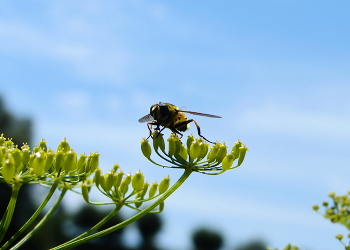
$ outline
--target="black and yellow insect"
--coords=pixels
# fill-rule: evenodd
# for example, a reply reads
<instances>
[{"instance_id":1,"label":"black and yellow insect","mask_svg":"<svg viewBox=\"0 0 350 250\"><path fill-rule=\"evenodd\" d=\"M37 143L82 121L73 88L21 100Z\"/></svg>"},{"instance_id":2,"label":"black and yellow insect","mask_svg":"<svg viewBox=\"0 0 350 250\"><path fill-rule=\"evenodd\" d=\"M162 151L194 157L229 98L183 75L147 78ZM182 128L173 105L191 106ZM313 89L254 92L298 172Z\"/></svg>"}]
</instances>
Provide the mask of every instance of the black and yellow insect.
<instances>
[{"instance_id":1,"label":"black and yellow insect","mask_svg":"<svg viewBox=\"0 0 350 250\"><path fill-rule=\"evenodd\" d=\"M204 139L209 142L211 142L201 135L200 131L200 127L196 121L192 119L188 119L184 113L188 113L196 115L209 117L214 118L222 118L219 116L213 115L195 112L181 110L176 106L172 104L166 103L161 103L152 105L150 109L150 114L146 115L138 120L141 123L147 122L147 125L150 132L149 138L152 133L152 125L156 126L155 130L159 130L159 133L166 128L170 129L174 133L179 134L182 138L182 134L180 132L184 132L189 129L189 123L194 122L197 128L198 135ZM164 128L160 128L161 125Z\"/></svg>"}]
</instances>

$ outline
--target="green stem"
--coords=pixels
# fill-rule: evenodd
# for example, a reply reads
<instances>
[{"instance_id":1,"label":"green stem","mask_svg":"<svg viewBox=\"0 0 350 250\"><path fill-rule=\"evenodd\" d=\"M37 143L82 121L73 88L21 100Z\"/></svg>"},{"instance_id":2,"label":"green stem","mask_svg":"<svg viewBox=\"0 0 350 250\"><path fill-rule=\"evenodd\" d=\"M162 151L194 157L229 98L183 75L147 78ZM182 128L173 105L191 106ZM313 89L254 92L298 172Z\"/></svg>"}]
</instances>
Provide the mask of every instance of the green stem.
<instances>
[{"instance_id":1,"label":"green stem","mask_svg":"<svg viewBox=\"0 0 350 250\"><path fill-rule=\"evenodd\" d=\"M85 243L108 234L126 226L139 219L150 212L152 210L163 202L164 202L166 198L170 196L176 189L182 185L184 181L188 178L193 171L189 168L188 168L174 185L168 190L156 201L145 209L141 211L141 212L126 220L116 225L109 228L86 237L73 242L73 243L67 245L63 244L61 245L51 249L52 250L60 250L69 249Z\"/></svg>"},{"instance_id":2,"label":"green stem","mask_svg":"<svg viewBox=\"0 0 350 250\"><path fill-rule=\"evenodd\" d=\"M181 166L181 165L177 163L172 160L172 161L169 160L165 157L161 155L158 151L159 150L155 150L155 151L159 157L163 159L163 160L175 165L180 166ZM171 158L170 155L166 154L163 150L162 152L169 158ZM157 165L162 166L162 165L156 163L152 161L151 161L152 163Z\"/></svg>"},{"instance_id":3,"label":"green stem","mask_svg":"<svg viewBox=\"0 0 350 250\"><path fill-rule=\"evenodd\" d=\"M150 162L156 165L164 168L164 167L168 167L167 166L159 164L155 162L150 158L147 158ZM170 163L171 163L171 162L170 161Z\"/></svg>"},{"instance_id":4,"label":"green stem","mask_svg":"<svg viewBox=\"0 0 350 250\"><path fill-rule=\"evenodd\" d=\"M118 204L109 214L98 223L90 229L82 234L78 236L73 239L68 241L61 245L62 246L68 245L73 243L72 242L76 241L89 235L100 228L102 226L114 216L123 206L122 204Z\"/></svg>"},{"instance_id":5,"label":"green stem","mask_svg":"<svg viewBox=\"0 0 350 250\"><path fill-rule=\"evenodd\" d=\"M1 250L5 250L13 241L17 239L19 235L23 233L39 215L46 205L51 198L57 187L60 181L60 179L56 179L47 195L43 201L40 205L35 212L21 228L1 247Z\"/></svg>"},{"instance_id":6,"label":"green stem","mask_svg":"<svg viewBox=\"0 0 350 250\"><path fill-rule=\"evenodd\" d=\"M15 250L22 246L27 240L31 238L31 236L39 230L48 220L56 210L61 202L64 196L69 189L67 188L63 188L61 193L60 195L48 212L46 214L39 222L26 236L22 238L23 239L16 244L16 245L11 248L11 250Z\"/></svg>"},{"instance_id":7,"label":"green stem","mask_svg":"<svg viewBox=\"0 0 350 250\"><path fill-rule=\"evenodd\" d=\"M12 187L12 191L10 200L8 206L4 215L1 221L0 236L0 242L1 242L5 235L7 231L13 216L14 211L17 199L21 185L21 183L15 182Z\"/></svg>"}]
</instances>

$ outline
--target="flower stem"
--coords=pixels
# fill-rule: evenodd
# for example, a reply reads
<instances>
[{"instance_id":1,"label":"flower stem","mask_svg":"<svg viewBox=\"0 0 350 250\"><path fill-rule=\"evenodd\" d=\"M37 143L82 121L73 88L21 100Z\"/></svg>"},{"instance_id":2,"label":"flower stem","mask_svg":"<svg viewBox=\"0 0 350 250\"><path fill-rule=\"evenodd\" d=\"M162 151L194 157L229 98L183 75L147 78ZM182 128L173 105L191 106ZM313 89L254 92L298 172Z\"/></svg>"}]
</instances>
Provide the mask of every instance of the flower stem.
<instances>
[{"instance_id":1,"label":"flower stem","mask_svg":"<svg viewBox=\"0 0 350 250\"><path fill-rule=\"evenodd\" d=\"M115 214L121 209L123 205L121 203L120 205L118 204L109 214L98 223L90 229L82 234L78 236L73 239L68 241L61 245L62 246L68 245L75 241L76 241L85 237L89 235L93 232L97 230L113 217L114 217Z\"/></svg>"},{"instance_id":2,"label":"flower stem","mask_svg":"<svg viewBox=\"0 0 350 250\"><path fill-rule=\"evenodd\" d=\"M50 250L60 250L69 249L95 239L101 237L117 230L126 226L139 219L150 212L152 210L159 205L164 202L166 198L170 196L177 188L181 186L184 182L190 175L193 171L189 168L188 168L174 185L165 192L159 199L139 213L128 219L116 225L102 231L98 232L94 234L77 240L69 244L63 244L59 246L53 248Z\"/></svg>"},{"instance_id":3,"label":"flower stem","mask_svg":"<svg viewBox=\"0 0 350 250\"><path fill-rule=\"evenodd\" d=\"M56 179L47 195L43 201L40 205L35 212L21 228L1 247L1 250L5 250L16 238L25 231L38 216L44 208L48 202L51 198L57 187L60 181L60 179Z\"/></svg>"},{"instance_id":4,"label":"flower stem","mask_svg":"<svg viewBox=\"0 0 350 250\"><path fill-rule=\"evenodd\" d=\"M22 246L27 240L31 238L31 236L41 228L47 221L56 210L61 202L64 196L69 189L70 188L63 188L60 195L55 202L48 212L46 214L39 222L26 236L22 238L23 239L16 244L16 245L11 248L11 250L15 250Z\"/></svg>"},{"instance_id":5,"label":"flower stem","mask_svg":"<svg viewBox=\"0 0 350 250\"><path fill-rule=\"evenodd\" d=\"M21 185L21 183L17 182L15 182L12 186L12 191L10 200L8 206L4 215L1 221L0 226L0 242L1 242L5 235L7 231L13 216L14 211L17 199Z\"/></svg>"}]
</instances>

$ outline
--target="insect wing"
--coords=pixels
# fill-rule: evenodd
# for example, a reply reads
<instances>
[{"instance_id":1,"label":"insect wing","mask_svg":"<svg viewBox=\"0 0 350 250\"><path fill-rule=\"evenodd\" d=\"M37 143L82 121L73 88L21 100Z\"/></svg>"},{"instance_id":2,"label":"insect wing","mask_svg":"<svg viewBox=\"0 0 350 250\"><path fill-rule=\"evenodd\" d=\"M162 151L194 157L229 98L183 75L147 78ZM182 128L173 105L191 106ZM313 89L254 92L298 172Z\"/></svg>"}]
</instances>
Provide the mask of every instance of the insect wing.
<instances>
[{"instance_id":1,"label":"insect wing","mask_svg":"<svg viewBox=\"0 0 350 250\"><path fill-rule=\"evenodd\" d=\"M215 115L208 114L196 112L190 111L178 110L181 112L189 113L195 115L203 116L213 118L222 118L222 117Z\"/></svg>"},{"instance_id":2,"label":"insect wing","mask_svg":"<svg viewBox=\"0 0 350 250\"><path fill-rule=\"evenodd\" d=\"M149 122L155 119L149 114L147 115L146 115L138 120L140 123Z\"/></svg>"}]
</instances>

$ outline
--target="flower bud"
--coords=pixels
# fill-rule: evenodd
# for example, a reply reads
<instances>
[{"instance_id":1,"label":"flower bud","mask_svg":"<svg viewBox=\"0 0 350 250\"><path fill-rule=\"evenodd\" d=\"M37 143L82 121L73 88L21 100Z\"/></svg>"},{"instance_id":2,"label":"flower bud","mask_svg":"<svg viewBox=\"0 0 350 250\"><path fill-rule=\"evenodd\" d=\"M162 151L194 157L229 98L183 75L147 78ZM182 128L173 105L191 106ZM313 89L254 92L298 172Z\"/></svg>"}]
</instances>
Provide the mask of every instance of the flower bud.
<instances>
[{"instance_id":1,"label":"flower bud","mask_svg":"<svg viewBox=\"0 0 350 250\"><path fill-rule=\"evenodd\" d=\"M124 173L120 171L120 172L117 173L117 176L114 186L117 190L118 189L121 183L122 179L124 175Z\"/></svg>"},{"instance_id":2,"label":"flower bud","mask_svg":"<svg viewBox=\"0 0 350 250\"><path fill-rule=\"evenodd\" d=\"M28 166L32 168L33 167L33 163L35 158L35 154L30 154L29 159Z\"/></svg>"},{"instance_id":3,"label":"flower bud","mask_svg":"<svg viewBox=\"0 0 350 250\"><path fill-rule=\"evenodd\" d=\"M201 149L199 157L201 159L205 157L207 155L208 151L209 145L203 142L201 144Z\"/></svg>"},{"instance_id":4,"label":"flower bud","mask_svg":"<svg viewBox=\"0 0 350 250\"><path fill-rule=\"evenodd\" d=\"M122 194L125 195L126 194L128 190L128 187L129 183L128 185L124 179L121 183L120 188L119 188Z\"/></svg>"},{"instance_id":5,"label":"flower bud","mask_svg":"<svg viewBox=\"0 0 350 250\"><path fill-rule=\"evenodd\" d=\"M38 148L39 146L39 150L41 150L45 152L47 152L47 141L46 143L44 139L42 139L39 143Z\"/></svg>"},{"instance_id":6,"label":"flower bud","mask_svg":"<svg viewBox=\"0 0 350 250\"><path fill-rule=\"evenodd\" d=\"M81 187L82 189L82 195L84 199L88 204L89 202L89 194L90 188L87 184L83 183Z\"/></svg>"},{"instance_id":7,"label":"flower bud","mask_svg":"<svg viewBox=\"0 0 350 250\"><path fill-rule=\"evenodd\" d=\"M208 156L207 157L207 158L209 162L211 162L215 161L217 153L220 147L219 145L221 144L217 143L210 149Z\"/></svg>"},{"instance_id":8,"label":"flower bud","mask_svg":"<svg viewBox=\"0 0 350 250\"><path fill-rule=\"evenodd\" d=\"M188 150L187 154L190 155L190 148L195 139L195 137L191 135L189 136L188 137L186 142L187 148L187 152Z\"/></svg>"},{"instance_id":9,"label":"flower bud","mask_svg":"<svg viewBox=\"0 0 350 250\"><path fill-rule=\"evenodd\" d=\"M0 147L3 146L5 146L6 138L5 139L3 132L0 136Z\"/></svg>"},{"instance_id":10,"label":"flower bud","mask_svg":"<svg viewBox=\"0 0 350 250\"><path fill-rule=\"evenodd\" d=\"M235 159L237 159L239 156L240 151L239 149L242 145L242 143L239 139L234 145L232 149L231 153L233 153Z\"/></svg>"},{"instance_id":11,"label":"flower bud","mask_svg":"<svg viewBox=\"0 0 350 250\"><path fill-rule=\"evenodd\" d=\"M334 199L336 197L336 193L335 192L331 192L327 195L330 197Z\"/></svg>"},{"instance_id":12,"label":"flower bud","mask_svg":"<svg viewBox=\"0 0 350 250\"><path fill-rule=\"evenodd\" d=\"M79 174L84 173L85 173L86 169L85 169L87 162L87 158L85 154L81 154L79 157L79 158L77 162L77 169Z\"/></svg>"},{"instance_id":13,"label":"flower bud","mask_svg":"<svg viewBox=\"0 0 350 250\"><path fill-rule=\"evenodd\" d=\"M151 154L152 152L150 144L149 146L148 140L144 139L141 142L141 150L144 156L148 159L150 159Z\"/></svg>"},{"instance_id":14,"label":"flower bud","mask_svg":"<svg viewBox=\"0 0 350 250\"><path fill-rule=\"evenodd\" d=\"M113 170L111 171L116 172L117 172L118 169L119 171L120 167L118 164L114 164L113 166Z\"/></svg>"},{"instance_id":15,"label":"flower bud","mask_svg":"<svg viewBox=\"0 0 350 250\"><path fill-rule=\"evenodd\" d=\"M95 171L98 167L99 163L99 156L100 156L97 152L93 152L95 153L90 154L87 166L87 171L85 172L89 172L91 173Z\"/></svg>"},{"instance_id":16,"label":"flower bud","mask_svg":"<svg viewBox=\"0 0 350 250\"><path fill-rule=\"evenodd\" d=\"M21 147L22 151L21 161L22 161L23 166L26 166L28 164L30 156L30 149L28 145L25 145Z\"/></svg>"},{"instance_id":17,"label":"flower bud","mask_svg":"<svg viewBox=\"0 0 350 250\"><path fill-rule=\"evenodd\" d=\"M20 159L22 158L21 155L21 151L16 147L17 148L13 148L11 151L12 156L14 160L14 163L15 169L18 169L20 165L22 160Z\"/></svg>"},{"instance_id":18,"label":"flower bud","mask_svg":"<svg viewBox=\"0 0 350 250\"><path fill-rule=\"evenodd\" d=\"M63 170L67 173L68 173L73 170L75 170L76 166L76 161L77 163L76 157L76 153L73 151L68 151L66 154L63 165Z\"/></svg>"},{"instance_id":19,"label":"flower bud","mask_svg":"<svg viewBox=\"0 0 350 250\"><path fill-rule=\"evenodd\" d=\"M160 182L159 187L159 194L161 194L165 192L166 192L170 185L170 178L168 177L164 177L164 179Z\"/></svg>"},{"instance_id":20,"label":"flower bud","mask_svg":"<svg viewBox=\"0 0 350 250\"><path fill-rule=\"evenodd\" d=\"M43 151L39 152L36 152L33 164L33 170L35 175L39 176L43 174L45 169L46 155L47 154Z\"/></svg>"},{"instance_id":21,"label":"flower bud","mask_svg":"<svg viewBox=\"0 0 350 250\"><path fill-rule=\"evenodd\" d=\"M338 240L342 240L344 236L342 234L338 234L334 237L337 238Z\"/></svg>"},{"instance_id":22,"label":"flower bud","mask_svg":"<svg viewBox=\"0 0 350 250\"><path fill-rule=\"evenodd\" d=\"M108 191L106 192L110 191L113 186L113 185L115 181L116 177L113 173L107 173L105 176L105 191Z\"/></svg>"},{"instance_id":23,"label":"flower bud","mask_svg":"<svg viewBox=\"0 0 350 250\"><path fill-rule=\"evenodd\" d=\"M185 145L181 144L179 152L179 155L185 160L187 160L188 157L187 150L184 146Z\"/></svg>"},{"instance_id":24,"label":"flower bud","mask_svg":"<svg viewBox=\"0 0 350 250\"><path fill-rule=\"evenodd\" d=\"M70 151L70 147L68 141L67 143L66 138L63 139L65 140L62 140L58 146L57 151L61 151L65 153L69 151Z\"/></svg>"},{"instance_id":25,"label":"flower bud","mask_svg":"<svg viewBox=\"0 0 350 250\"><path fill-rule=\"evenodd\" d=\"M53 150L49 149L48 151L47 149L46 157L45 168L45 172L47 172L52 166L52 162L53 164L55 154Z\"/></svg>"},{"instance_id":26,"label":"flower bud","mask_svg":"<svg viewBox=\"0 0 350 250\"><path fill-rule=\"evenodd\" d=\"M143 174L139 171L137 172L136 172L134 176L132 178L132 186L135 191L137 191L141 190L144 184L144 178Z\"/></svg>"},{"instance_id":27,"label":"flower bud","mask_svg":"<svg viewBox=\"0 0 350 250\"><path fill-rule=\"evenodd\" d=\"M226 155L227 153L227 146L224 144L220 144L219 147L219 149L216 155L216 161L220 163Z\"/></svg>"},{"instance_id":28,"label":"flower bud","mask_svg":"<svg viewBox=\"0 0 350 250\"><path fill-rule=\"evenodd\" d=\"M13 138L9 139L5 142L5 147L10 148L14 145L14 141L13 143L12 139Z\"/></svg>"},{"instance_id":29,"label":"flower bud","mask_svg":"<svg viewBox=\"0 0 350 250\"><path fill-rule=\"evenodd\" d=\"M222 161L222 169L225 171L230 169L233 164L234 159L234 155L231 153L232 154L227 154Z\"/></svg>"},{"instance_id":30,"label":"flower bud","mask_svg":"<svg viewBox=\"0 0 350 250\"><path fill-rule=\"evenodd\" d=\"M158 150L158 148L160 148L162 152L163 151L165 150L165 144L163 136L164 135L156 131L152 134L153 136L153 146L154 150Z\"/></svg>"},{"instance_id":31,"label":"flower bud","mask_svg":"<svg viewBox=\"0 0 350 250\"><path fill-rule=\"evenodd\" d=\"M175 142L175 154L178 155L181 149L181 147L184 145L180 142L182 141L177 137L174 139L176 139Z\"/></svg>"},{"instance_id":32,"label":"flower bud","mask_svg":"<svg viewBox=\"0 0 350 250\"><path fill-rule=\"evenodd\" d=\"M169 150L168 151L170 157L172 157L176 152L176 138L174 136L170 136L167 141L168 141L169 144L168 145Z\"/></svg>"},{"instance_id":33,"label":"flower bud","mask_svg":"<svg viewBox=\"0 0 350 250\"><path fill-rule=\"evenodd\" d=\"M140 192L142 191L138 192L135 198L136 200L141 199L142 199L141 194ZM134 203L136 208L139 208L142 204L144 202L136 202Z\"/></svg>"},{"instance_id":34,"label":"flower bud","mask_svg":"<svg viewBox=\"0 0 350 250\"><path fill-rule=\"evenodd\" d=\"M199 140L197 140L193 142L190 147L190 154L189 154L192 159L195 159L200 157L201 153L201 148L202 150L201 146L202 142Z\"/></svg>"},{"instance_id":35,"label":"flower bud","mask_svg":"<svg viewBox=\"0 0 350 250\"><path fill-rule=\"evenodd\" d=\"M95 173L94 177L94 181L97 187L98 186L100 185L100 181L102 173L103 172L99 169L98 169L93 173Z\"/></svg>"},{"instance_id":36,"label":"flower bud","mask_svg":"<svg viewBox=\"0 0 350 250\"><path fill-rule=\"evenodd\" d=\"M319 210L319 206L318 205L314 205L312 206L313 210L318 211Z\"/></svg>"},{"instance_id":37,"label":"flower bud","mask_svg":"<svg viewBox=\"0 0 350 250\"><path fill-rule=\"evenodd\" d=\"M125 182L128 186L131 182L132 176L129 174L127 174L124 179Z\"/></svg>"},{"instance_id":38,"label":"flower bud","mask_svg":"<svg viewBox=\"0 0 350 250\"><path fill-rule=\"evenodd\" d=\"M15 175L15 162L11 154L5 154L2 161L2 176L7 183L11 183L12 180Z\"/></svg>"},{"instance_id":39,"label":"flower bud","mask_svg":"<svg viewBox=\"0 0 350 250\"><path fill-rule=\"evenodd\" d=\"M241 147L240 146L239 152L240 150L238 162L238 166L239 166L243 163L246 153L248 150L249 149L245 146Z\"/></svg>"},{"instance_id":40,"label":"flower bud","mask_svg":"<svg viewBox=\"0 0 350 250\"><path fill-rule=\"evenodd\" d=\"M156 193L159 185L156 183L152 183L152 184L149 190L149 198L152 198Z\"/></svg>"},{"instance_id":41,"label":"flower bud","mask_svg":"<svg viewBox=\"0 0 350 250\"><path fill-rule=\"evenodd\" d=\"M141 194L140 192L140 197L143 198L146 194L150 185L146 182L147 183L144 183L141 192L140 190Z\"/></svg>"},{"instance_id":42,"label":"flower bud","mask_svg":"<svg viewBox=\"0 0 350 250\"><path fill-rule=\"evenodd\" d=\"M58 151L57 153L56 151L55 157L56 155L55 160L55 168L58 172L62 167L64 162L64 156L65 156L64 152L60 151Z\"/></svg>"},{"instance_id":43,"label":"flower bud","mask_svg":"<svg viewBox=\"0 0 350 250\"><path fill-rule=\"evenodd\" d=\"M105 185L106 181L105 175L101 174L99 177L99 185L105 192L106 190L106 183Z\"/></svg>"}]
</instances>

